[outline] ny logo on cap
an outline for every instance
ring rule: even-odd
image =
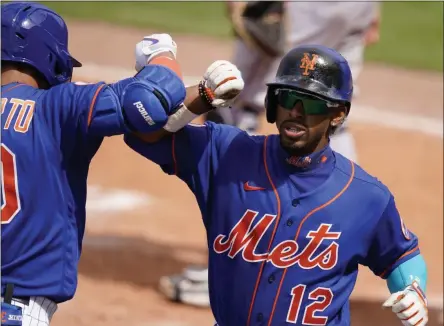
[[[302,59],[301,58],[301,63],[300,68],[304,69],[304,71],[302,74],[302,75],[307,76],[309,75],[309,70],[311,71],[315,69],[315,66],[318,56],[319,55],[313,54],[311,60],[310,58],[310,54],[308,53],[304,53],[304,55]]]

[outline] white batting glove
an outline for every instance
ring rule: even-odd
[[[171,52],[176,59],[177,51],[177,45],[169,34],[152,34],[143,38],[143,40],[136,44],[135,53],[136,62],[135,69],[139,72],[153,57],[162,52]]]
[[[428,320],[428,315],[427,302],[425,297],[417,282],[415,280],[411,285],[407,287],[402,291],[394,293],[383,303],[383,307],[387,308],[391,307],[393,311],[401,321],[404,326],[423,326],[427,324]]]
[[[211,105],[217,108],[230,106],[235,99],[244,88],[244,82],[242,78],[241,73],[235,65],[228,61],[223,60],[219,60],[214,62],[209,66],[204,75],[203,78],[204,85],[206,89],[206,93],[210,95]]]

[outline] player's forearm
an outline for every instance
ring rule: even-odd
[[[426,291],[427,279],[427,269],[426,264],[421,254],[419,254],[404,262],[391,272],[387,279],[387,285],[391,293],[401,291],[411,284],[414,281],[416,281],[424,292]]]
[[[244,82],[238,69],[229,61],[219,60],[212,63],[204,74],[201,82],[197,85],[191,86],[186,88],[186,96],[184,102],[185,114],[180,115],[180,109],[175,113],[176,117],[170,117],[167,125],[172,121],[180,128],[175,128],[177,131],[197,117],[216,108],[224,107],[228,107],[240,93],[244,86]]]
[[[186,97],[184,103],[190,111],[197,115],[201,115],[211,110],[213,108],[205,101],[206,100],[199,95],[199,90],[198,85],[194,85],[186,88]]]
[[[154,143],[158,141],[164,137],[181,129],[200,115],[209,111],[214,107],[225,107],[229,105],[244,87],[244,83],[242,79],[240,71],[234,65],[227,61],[219,60],[212,63],[204,74],[202,81],[197,85],[186,88],[186,95],[184,101],[169,116],[165,124],[159,129],[150,133],[136,133],[137,136],[146,142]],[[141,68],[146,65],[157,64],[168,67],[172,70],[180,77],[182,76],[180,67],[175,59],[176,49],[176,45],[169,35],[165,34],[155,34],[146,37],[136,45],[136,69]],[[160,62],[155,62],[156,56],[162,58]],[[157,39],[157,43],[152,41]]]
[[[199,95],[198,86],[191,86],[186,88],[186,97],[184,101],[184,104],[190,111],[198,116],[203,114],[209,111],[210,107],[205,102]],[[159,130],[148,134],[137,133],[137,136],[143,140],[148,143],[154,143],[169,135],[173,134],[163,128]]]
[[[403,325],[410,326],[425,326],[428,321],[427,299],[425,293],[427,278],[427,271],[425,262],[422,256],[419,254],[397,266],[390,274],[387,280],[387,284],[391,293],[390,297],[381,305],[385,308],[390,308],[402,322]]]
[[[186,95],[185,99],[183,103],[188,110],[194,114],[198,116],[207,112],[212,109],[211,105],[205,101],[205,98],[201,97],[199,93],[199,86],[197,85],[186,87]],[[181,70],[173,54],[168,52],[162,52],[155,56],[147,64],[155,64],[164,66],[172,70],[181,78],[182,78]],[[171,132],[164,130],[162,131],[166,131],[159,134],[168,134]]]

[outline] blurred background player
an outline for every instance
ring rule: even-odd
[[[258,25],[264,35],[270,35],[270,39],[276,39],[274,47],[282,47],[282,42],[287,50],[301,44],[319,44],[333,48],[342,54],[350,64],[355,83],[363,69],[364,53],[365,47],[375,43],[379,40],[379,25],[380,21],[379,6],[378,2],[280,2],[266,1],[259,4],[263,7],[265,3],[270,3],[270,10],[262,9],[255,17]],[[264,101],[266,88],[265,83],[273,79],[282,51],[278,49],[273,53],[257,43],[271,43],[266,36],[262,41],[250,32],[255,28],[245,28],[253,24],[250,19],[245,19],[243,13],[247,11],[251,12],[255,2],[227,2],[228,15],[232,23],[236,36],[233,62],[242,72],[245,83],[245,88],[233,105],[233,109],[221,109],[208,115],[207,119],[215,122],[235,125],[251,133],[257,132],[260,125],[259,117],[264,113]],[[353,138],[345,125],[331,140],[333,149],[353,160],[358,161]],[[279,3],[283,7],[284,15],[279,15],[279,8],[271,8],[273,3]],[[259,23],[265,20],[269,22],[267,34],[267,27]],[[275,19],[267,19],[263,17],[256,17],[261,14]],[[285,28],[277,28],[278,24]],[[285,38],[283,43],[280,38]],[[355,93],[357,88],[355,84]]]
[[[235,2],[227,1],[227,13],[232,25],[235,36],[234,57],[233,62],[241,72],[245,83],[244,89],[236,99],[231,108],[221,108],[208,113],[206,120],[236,126],[252,134],[257,133],[260,126],[260,119],[264,112],[264,101],[266,93],[266,82],[274,79],[282,55],[286,50],[302,44],[318,44],[333,48],[343,55],[349,63],[355,84],[354,97],[358,92],[356,82],[363,68],[365,47],[379,42],[380,6],[378,2],[289,2],[267,1]],[[159,284],[161,292],[172,300],[198,306],[209,306],[208,287],[208,270],[201,266],[190,266],[180,274],[162,277]],[[354,139],[345,122],[330,139],[332,149],[354,161],[358,161]]]

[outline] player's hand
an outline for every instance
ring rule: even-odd
[[[369,46],[378,43],[380,39],[380,20],[379,16],[372,21],[370,25],[367,29],[364,35],[364,40],[365,46]]]
[[[378,43],[380,39],[380,35],[381,15],[380,6],[379,4],[375,4],[375,15],[366,30],[364,34],[364,42],[365,46],[369,46]]]
[[[428,315],[427,302],[425,297],[417,282],[414,282],[402,291],[394,293],[383,303],[383,308],[391,308],[393,311],[401,321],[404,326],[423,326],[427,324],[428,320]]]
[[[135,52],[136,62],[135,68],[138,72],[154,57],[160,53],[165,52],[170,52],[176,59],[177,51],[177,47],[176,43],[169,34],[152,34],[143,38],[143,40],[136,44]]]
[[[208,68],[203,77],[204,85],[206,89],[206,93],[210,95],[211,103],[215,108],[231,106],[230,105],[244,88],[244,82],[242,78],[241,73],[235,65],[228,61],[223,60],[219,60],[212,63]]]

